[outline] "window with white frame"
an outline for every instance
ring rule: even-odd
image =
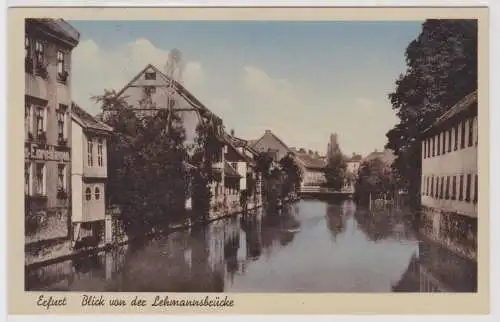
[[[85,197],[86,201],[90,201],[91,200],[92,192],[90,187],[87,187],[85,191]]]
[[[46,191],[45,184],[46,181],[45,174],[46,169],[45,164],[41,163],[37,163],[35,167],[35,184],[36,194],[41,195],[45,195]]]
[[[36,110],[36,125],[37,135],[41,135],[40,134],[45,132],[45,109],[41,107],[37,107]]]
[[[99,200],[100,198],[100,191],[99,187],[95,187],[95,200]]]
[[[58,167],[58,190],[62,190],[65,191],[66,189],[66,165],[62,164],[59,164]]]
[[[66,135],[65,134],[65,121],[66,117],[67,105],[61,104],[59,104],[59,108],[57,111],[57,122],[58,136],[58,140],[64,140]]]
[[[98,140],[97,151],[97,158],[98,166],[101,167],[103,166],[103,140],[101,139]]]
[[[31,173],[31,164],[28,162],[26,162],[25,165],[25,171],[24,175],[25,179],[25,193],[26,195],[30,195],[31,193],[31,179],[30,181]]]
[[[35,53],[37,66],[43,66],[44,60],[44,45],[40,40],[36,40],[35,45]]]
[[[57,68],[58,76],[61,77],[65,75],[65,54],[61,51],[57,51]]]
[[[27,138],[31,132],[32,133],[31,111],[31,105],[29,102],[25,102],[25,132]]]
[[[93,165],[93,143],[91,138],[89,138],[87,144],[87,148],[88,162],[88,166],[92,167]]]

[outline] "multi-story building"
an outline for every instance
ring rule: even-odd
[[[70,109],[71,105],[71,52],[79,44],[80,33],[64,20],[42,19],[26,19],[25,24],[25,220],[25,241],[29,249],[41,248],[34,245],[47,241],[51,242],[70,239],[71,208],[71,127]]]
[[[105,203],[107,174],[107,139],[112,132],[112,128],[104,123],[97,120],[94,117],[73,102],[71,110],[72,124],[72,165],[71,176],[72,198],[72,220],[73,240],[76,241],[86,237],[93,237],[96,242],[103,241],[104,234],[106,202]]]
[[[436,122],[422,134],[421,146],[422,150],[421,199],[424,221],[427,225],[427,231],[431,237],[440,241],[460,243],[462,251],[474,257],[477,245],[477,211],[478,189],[477,155],[478,135],[477,102],[477,91],[468,95],[438,118]]]

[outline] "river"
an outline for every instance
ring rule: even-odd
[[[447,292],[475,292],[477,287],[477,271],[476,264],[457,256],[433,243],[418,237],[411,216],[393,209],[373,214],[348,201],[335,204],[317,200],[301,200],[278,214],[264,214],[260,211],[255,213],[216,221],[204,227],[176,232],[144,242],[134,243],[92,256],[64,261],[28,271],[25,278],[27,290],[61,291],[164,292]]]

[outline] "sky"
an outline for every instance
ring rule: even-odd
[[[405,49],[421,30],[422,21],[367,22],[349,22],[225,21],[68,21],[81,32],[80,44],[72,52],[72,99],[93,114],[100,112],[100,106],[91,100],[91,96],[102,94],[105,89],[121,89],[149,63],[163,70],[170,49],[176,48],[181,51],[184,65],[182,80],[187,89],[223,120],[227,130],[234,129],[235,135],[245,139],[258,139],[268,128],[291,147],[311,149],[324,154],[331,133],[337,133],[341,150],[346,154],[358,153],[365,155],[377,149],[382,150],[387,140],[385,134],[398,121],[387,97],[394,89],[396,80],[405,70]]]

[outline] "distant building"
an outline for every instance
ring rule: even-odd
[[[432,223],[433,230],[429,232],[434,238],[447,240],[446,233],[440,228],[445,226],[449,227],[456,226],[460,231],[456,232],[464,238],[477,235],[477,220],[478,180],[477,154],[478,136],[477,103],[477,92],[473,92],[445,112],[433,125],[423,132],[421,138],[422,156],[421,201],[425,219]],[[476,237],[470,237],[476,242]]]
[[[92,236],[101,239],[104,235],[104,225],[106,205],[105,197],[106,193],[107,171],[108,164],[107,159],[107,139],[112,133],[113,129],[109,126],[97,120],[91,115],[73,102],[71,111],[72,121],[72,169],[71,173],[72,191],[72,226],[74,234],[73,237],[74,241],[78,240],[84,237]]]
[[[283,158],[293,151],[277,136],[270,130],[266,130],[264,134],[258,139],[250,142],[251,147],[259,153],[266,152],[271,154],[275,162],[279,162]]]
[[[71,52],[79,43],[80,35],[78,31],[62,19],[25,19],[25,185],[25,242],[29,244],[35,242],[69,240],[70,236],[69,224],[71,219],[71,183],[70,179],[71,165],[71,121],[70,117],[71,99]]]
[[[326,163],[325,159],[315,154],[305,153],[295,150],[294,152],[296,157],[298,161],[298,165],[301,166],[303,175],[302,186],[321,186],[325,184],[326,180],[324,170]]]
[[[362,161],[362,156],[358,154],[354,153],[353,153],[351,157],[347,158],[345,159],[347,159],[346,164],[347,162],[347,172],[351,174],[355,177],[357,177],[359,169],[359,167]]]

